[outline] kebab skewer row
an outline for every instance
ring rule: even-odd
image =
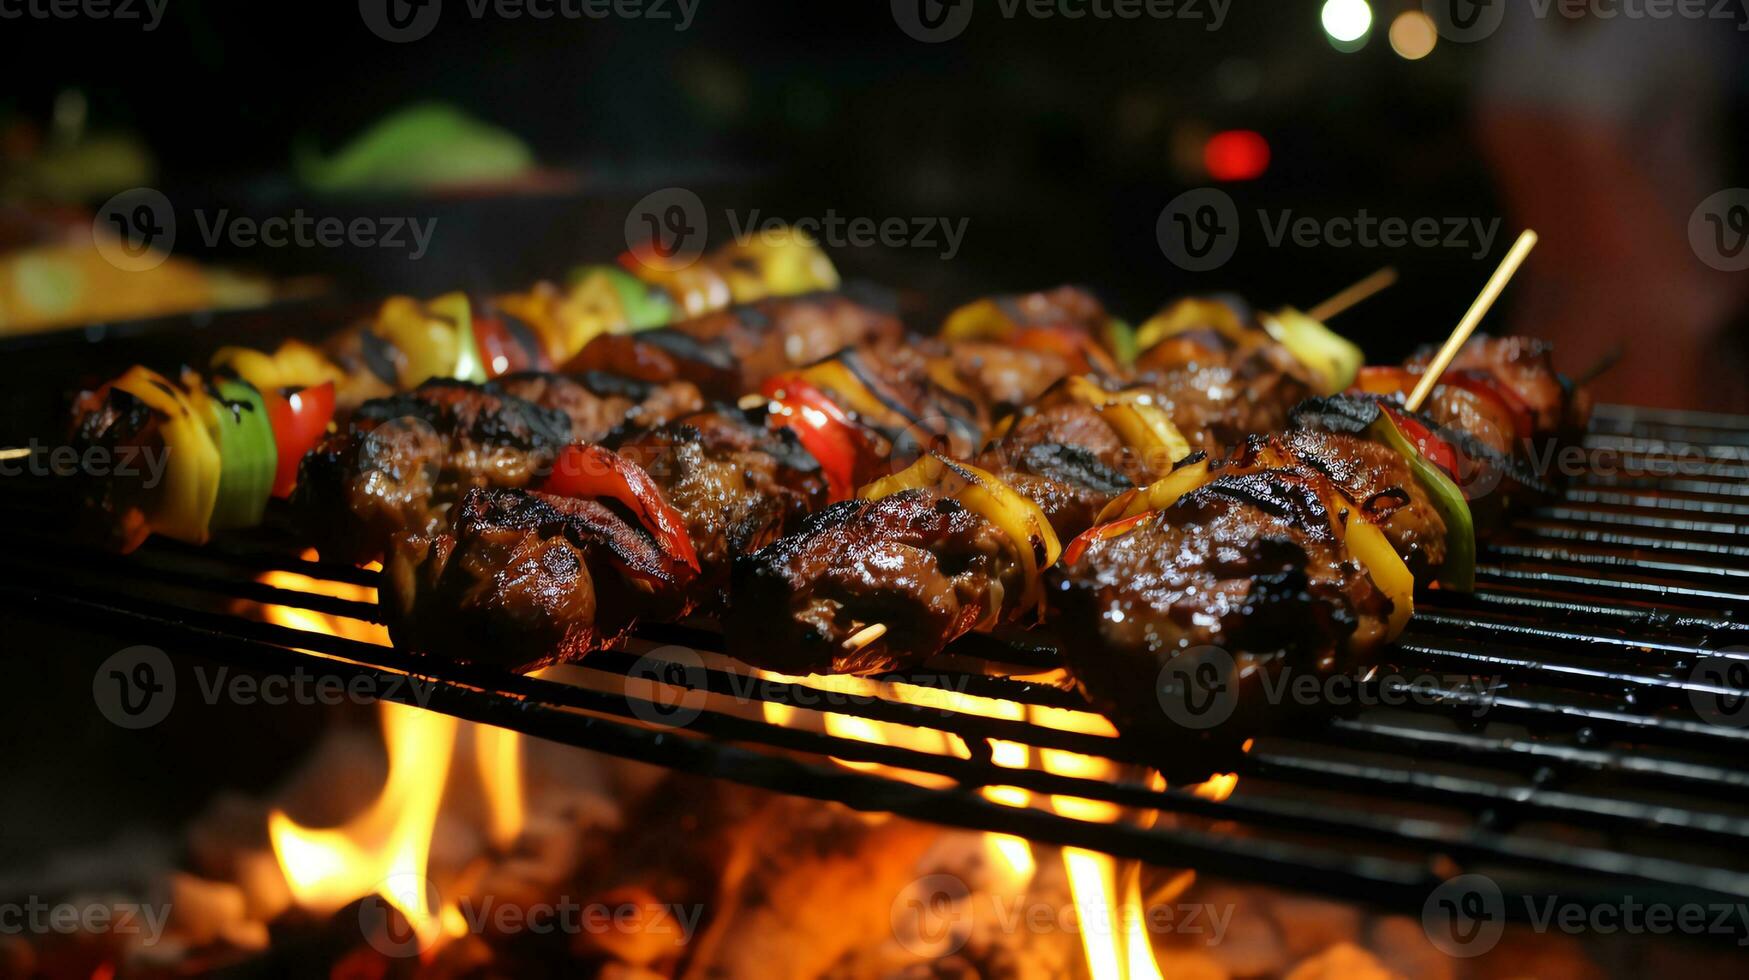
[[[321,441],[340,409],[332,380],[304,388],[278,384],[291,378],[257,365],[256,384],[225,367],[205,378],[185,370],[176,381],[139,366],[75,401],[71,435],[76,444],[162,449],[168,461],[164,481],[151,488],[120,479],[93,479],[82,489],[89,502],[81,518],[88,535],[124,552],[138,546],[152,531],[198,544],[213,531],[259,523],[269,498],[290,496],[302,458]],[[568,415],[568,424],[553,421],[542,430],[564,441],[599,438],[608,429],[637,415],[658,418],[701,407],[703,398],[692,385],[649,386],[567,364],[567,373],[522,372],[504,375],[485,386],[433,378],[436,397],[400,395],[368,402],[358,422],[342,417],[340,434],[373,427],[399,409],[428,422],[445,418],[457,391],[477,390],[488,403],[508,395]],[[734,341],[742,349],[781,345],[800,335],[815,345],[871,342],[900,336],[898,320],[834,294],[811,295],[767,300],[691,322],[666,334],[709,330],[718,342]],[[270,463],[274,473],[269,494],[249,475]],[[505,445],[520,451],[536,450],[528,438],[508,438]],[[491,411],[473,416],[490,430]],[[523,411],[517,425],[533,420]]]
[[[931,427],[928,412],[978,405],[931,381],[929,367],[898,346],[879,350],[853,350],[803,369],[767,378],[765,393],[739,412],[715,408],[633,436],[608,438],[617,454],[594,447],[567,448],[541,489],[474,490],[461,499],[450,531],[397,537],[387,562],[383,602],[391,631],[403,646],[454,659],[491,659],[506,666],[525,667],[576,656],[609,643],[639,619],[673,618],[690,609],[723,611],[731,563],[794,529],[801,517],[846,494],[853,480],[905,442],[953,441],[958,427],[979,428],[976,419],[948,417],[941,428]],[[998,441],[1024,457],[1032,487],[1057,487],[1052,518],[1085,526],[1109,498],[1156,475],[1189,450],[1164,411],[1146,398],[1075,377]],[[556,497],[599,496],[595,483],[624,484],[616,470],[634,460],[659,483],[662,499],[647,506],[673,506],[671,522],[685,525],[700,562],[669,561],[666,575],[633,574],[640,595],[620,592],[629,559],[604,532],[603,513]],[[626,532],[659,537],[648,520],[627,522]],[[1053,441],[1061,429],[1098,450]]]

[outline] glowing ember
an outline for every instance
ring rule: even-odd
[[[1191,788],[1193,795],[1217,802],[1223,801],[1230,797],[1238,784],[1238,776],[1234,773],[1227,773],[1213,776],[1205,782],[1197,784]]]

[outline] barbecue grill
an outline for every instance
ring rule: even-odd
[[[302,545],[281,527],[222,537],[200,549],[157,538],[125,558],[81,548],[29,514],[50,508],[46,497],[20,491],[0,565],[0,604],[28,615],[110,626],[120,634],[252,671],[375,678],[391,700],[413,701],[412,674],[424,707],[575,746],[851,806],[1416,910],[1439,883],[1459,871],[1488,873],[1508,895],[1591,902],[1749,901],[1749,730],[1749,647],[1743,617],[1749,610],[1749,418],[1610,406],[1598,409],[1583,445],[1611,465],[1572,478],[1561,500],[1524,513],[1482,547],[1474,595],[1428,591],[1384,670],[1363,688],[1374,703],[1250,746],[1236,793],[1221,801],[1151,780],[1140,747],[1117,738],[1062,729],[1017,708],[1008,718],[893,692],[931,688],[1036,709],[1086,709],[1077,693],[1035,678],[1056,665],[1056,651],[1043,639],[963,641],[926,673],[885,676],[877,697],[835,698],[818,679],[766,680],[724,656],[710,622],[642,629],[627,647],[542,678],[430,661],[380,645],[264,622],[258,611],[268,604],[375,622],[373,604],[260,583],[268,570],[291,571],[325,584],[375,585],[377,572],[301,559]],[[820,711],[935,730],[965,750],[945,755],[829,734],[805,722]],[[997,764],[993,742],[1092,755],[1121,765],[1122,778],[1092,779]],[[1125,808],[1118,822],[1083,820],[1042,803],[1005,806],[980,791],[993,785],[1108,802]],[[768,721],[765,702],[794,706],[787,724]],[[645,681],[654,673],[668,687],[661,697]]]

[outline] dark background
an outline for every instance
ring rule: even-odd
[[[714,218],[723,207],[759,208],[764,215],[970,218],[965,249],[950,263],[928,250],[835,249],[843,271],[926,293],[934,310],[985,289],[1019,290],[1078,280],[1098,288],[1121,314],[1137,320],[1178,292],[1234,289],[1260,302],[1308,305],[1387,261],[1402,269],[1407,283],[1341,324],[1382,360],[1447,330],[1518,228],[1474,136],[1475,91],[1482,45],[1445,43],[1415,63],[1394,55],[1384,33],[1392,16],[1418,4],[1378,0],[1371,39],[1358,53],[1338,52],[1320,27],[1312,0],[1236,0],[1218,32],[1195,20],[1006,19],[982,0],[966,33],[945,44],[919,44],[899,30],[887,3],[701,2],[689,31],[670,21],[471,18],[464,0],[451,0],[430,37],[396,46],[369,32],[354,2],[281,5],[170,0],[163,24],[148,34],[134,24],[85,20],[0,20],[0,35],[16,56],[3,59],[0,110],[43,118],[57,92],[76,86],[90,97],[93,123],[141,133],[158,159],[158,182],[179,208],[232,206],[238,213],[405,214],[440,217],[434,253],[417,264],[379,252],[256,249],[222,258],[279,272],[327,272],[361,295],[462,285],[508,288],[617,251],[626,202],[668,183],[700,189]],[[333,148],[391,110],[424,99],[445,100],[524,137],[545,166],[581,176],[575,192],[493,199],[310,202],[286,174],[296,144]],[[1191,276],[1164,260],[1153,231],[1162,206],[1182,189],[1209,183],[1194,165],[1202,134],[1235,127],[1262,131],[1274,153],[1262,180],[1227,186],[1245,216],[1260,208],[1304,214],[1505,218],[1491,257],[1477,261],[1467,249],[1268,248],[1254,232],[1222,270]],[[1725,173],[1734,173],[1741,126],[1726,124]],[[1737,74],[1720,99],[1740,121]],[[199,251],[191,232],[177,249]]]

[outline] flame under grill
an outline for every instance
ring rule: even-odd
[[[292,571],[322,581],[375,585],[376,572],[304,561],[289,533],[265,531],[194,548],[158,539],[126,559],[77,548],[20,508],[0,552],[0,604],[31,614],[106,626],[130,638],[260,672],[372,677],[393,700],[422,700],[430,709],[551,740],[793,794],[1219,874],[1412,908],[1454,870],[1487,872],[1510,894],[1705,902],[1749,899],[1749,708],[1738,727],[1701,716],[1694,705],[1748,688],[1735,670],[1696,673],[1699,663],[1749,666],[1749,594],[1749,418],[1611,407],[1599,410],[1586,446],[1622,462],[1621,472],[1575,478],[1563,501],[1525,514],[1482,549],[1475,595],[1428,592],[1392,660],[1397,678],[1371,683],[1372,706],[1251,746],[1234,795],[1159,786],[1133,744],[1039,718],[1085,707],[1078,695],[1047,683],[987,675],[978,662],[995,644],[969,644],[928,675],[886,677],[870,697],[843,698],[820,679],[772,679],[725,658],[708,623],[646,628],[626,651],[597,654],[582,665],[539,678],[431,662],[391,648],[263,622],[250,608],[272,604],[374,622],[372,604],[259,583],[265,571]],[[938,732],[947,753],[854,738],[805,721],[823,713]],[[1095,779],[1065,767],[1013,767],[1011,746],[1101,759]],[[1054,650],[1000,648],[1006,672],[1037,675],[1056,667]],[[1042,802],[1052,797],[1095,801],[1121,820]],[[690,719],[679,727],[649,724],[672,713],[675,693]],[[941,688],[953,698],[896,698],[902,688]],[[980,698],[1026,709],[998,713],[973,707]],[[1405,679],[1420,673],[1444,679],[1411,692]],[[654,664],[667,688],[660,696],[645,677]],[[1676,457],[1682,472],[1657,475]]]

